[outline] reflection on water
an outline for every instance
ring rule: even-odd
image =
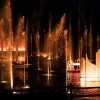
[[[93,82],[89,81],[91,82],[88,81],[84,82],[86,81],[81,82],[83,81],[80,81],[80,72],[75,73],[77,72],[67,72],[67,76],[66,74],[67,78],[66,76],[67,85],[69,85],[71,82],[76,88],[73,89],[73,94],[77,96],[75,96],[74,95],[73,100],[99,100],[100,98],[99,93],[100,95],[100,81],[91,81]]]
[[[29,80],[28,80],[28,71],[27,70],[25,71],[25,77],[24,77],[24,68],[14,68],[14,73],[13,74],[14,74],[14,87],[17,87],[18,86],[19,87],[19,86],[24,86],[24,80],[25,80],[25,83],[28,85],[28,82]],[[24,79],[25,78],[25,79]]]
[[[66,79],[68,86],[70,82],[71,83],[75,86],[84,87],[100,87],[100,81],[91,81],[93,82],[89,81],[80,81],[81,77],[80,79],[80,72],[67,72],[67,79]]]
[[[15,90],[16,89],[27,89],[31,88],[31,89],[35,87],[43,87],[58,86],[62,87],[68,85],[68,87],[71,82],[75,87],[99,87],[97,88],[80,89],[75,89],[72,91],[76,94],[95,94],[100,93],[99,86],[100,88],[100,81],[88,82],[80,82],[80,72],[68,72],[64,74],[62,74],[63,72],[67,72],[66,71],[65,69],[62,73],[60,72],[63,70],[59,69],[60,64],[59,66],[59,63],[57,61],[52,59],[48,60],[45,58],[39,58],[39,60],[35,58],[30,59],[29,61],[30,65],[29,64],[27,68],[24,63],[18,64],[13,64],[13,70],[14,86],[13,84]],[[93,99],[94,97],[78,97],[76,99],[76,96],[73,100],[89,99],[91,98]],[[38,65],[41,69],[42,70],[36,70],[38,69]],[[64,90],[66,91],[65,87]],[[97,98],[99,97],[95,97],[96,98]]]
[[[80,84],[80,72],[67,72],[67,79],[66,79],[68,86],[71,82],[74,86],[79,86]]]
[[[63,73],[61,69],[60,70],[59,72],[59,66],[57,62],[52,60],[49,60],[45,58],[32,58],[31,60],[30,58],[30,63],[31,63],[28,67],[27,69],[24,65],[25,64],[18,65],[20,64],[16,65],[14,63],[13,68],[14,84],[14,89],[19,89],[24,86],[24,83],[32,88],[36,87],[47,86],[65,86],[66,81],[65,77],[66,79],[66,75],[64,74],[61,73]],[[38,65],[41,70],[36,70],[38,69]],[[34,64],[33,62],[34,60]],[[65,71],[63,72],[65,73]]]
[[[40,59],[42,58],[40,58],[38,63],[38,58],[37,60],[32,58],[30,61],[31,65],[29,65],[27,69],[25,66],[23,65],[25,64],[19,65],[13,65],[13,69],[14,83],[14,87],[19,86],[17,87],[25,85],[24,84],[24,80],[26,85],[31,85],[31,87],[38,86],[50,86],[54,85],[63,86],[68,85],[68,87],[71,82],[74,86],[83,87],[99,87],[100,85],[100,81],[86,82],[85,81],[83,82],[81,81],[80,83],[80,72],[69,72],[65,73],[65,77],[62,73],[59,72],[63,70],[59,69],[58,68],[59,65],[55,62],[57,61],[49,60],[48,60],[44,58]],[[38,65],[41,69],[42,70],[36,70],[38,69]],[[34,59],[34,63],[31,62],[31,60],[33,61]],[[24,70],[24,66],[26,68]],[[65,70],[64,72],[66,72]]]

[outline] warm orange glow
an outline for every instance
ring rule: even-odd
[[[80,63],[73,63],[72,65],[76,66],[79,65],[80,67]]]
[[[100,85],[100,81],[96,81],[90,82],[86,81],[88,82],[85,81],[84,82],[80,82],[80,86],[83,87],[99,87]]]
[[[3,48],[3,51],[7,51],[8,47],[7,48]],[[0,51],[2,51],[2,48],[0,48]]]
[[[25,48],[18,48],[18,51],[25,51]],[[7,48],[3,48],[3,52],[4,51],[8,51],[8,46]],[[16,51],[16,48],[13,48],[12,51]],[[2,49],[2,48],[0,48],[0,52]]]
[[[22,88],[27,89],[31,88],[29,87],[31,86],[26,85]]]
[[[86,87],[85,81],[86,80],[82,79],[80,85],[82,87]]]
[[[49,61],[51,58],[51,56],[49,56],[48,59]]]
[[[10,57],[9,60],[12,61],[12,57]]]
[[[13,94],[17,94],[17,92],[13,91]]]
[[[4,81],[4,80],[0,82],[1,83],[10,83],[8,81]]]
[[[19,56],[18,59],[19,62],[21,63],[25,61],[25,57],[21,56]]]
[[[42,54],[43,57],[47,57],[47,54]]]
[[[25,51],[25,48],[18,48],[18,51]]]
[[[80,82],[83,82],[81,83],[85,82],[85,78],[80,78]]]
[[[12,51],[16,51],[16,47],[15,49],[14,47]]]
[[[37,54],[38,58],[40,55],[41,54]]]

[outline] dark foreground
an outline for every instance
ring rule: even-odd
[[[73,95],[69,94],[68,94],[63,91],[53,91],[49,90],[43,91],[29,91],[31,90],[25,91],[27,90],[23,91],[24,90],[12,91],[11,91],[4,90],[0,91],[0,100],[1,98],[5,100],[6,99],[11,100],[9,99],[14,100],[24,100],[22,99],[27,100],[100,100],[100,95],[88,95],[90,94],[84,95],[78,95],[76,96],[72,94]]]
[[[0,93],[0,97],[3,98],[7,99],[5,98],[9,99],[11,98],[12,99],[16,99],[14,100],[18,99],[17,100],[21,99],[21,100],[25,98],[25,100],[27,99],[28,100],[34,99],[35,100],[58,100],[56,99],[61,100],[70,100],[70,99],[67,94],[55,92],[56,93],[52,93],[48,92],[50,93],[33,93],[19,94],[5,93]]]

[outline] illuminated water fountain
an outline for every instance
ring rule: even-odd
[[[14,82],[13,81],[13,67],[15,67],[19,64],[23,64],[24,72],[24,87],[25,85],[25,68],[28,67],[28,52],[27,48],[28,36],[27,38],[28,32],[28,27],[29,26],[25,25],[25,20],[24,16],[20,17],[18,23],[16,33],[15,31],[13,35],[12,24],[12,18],[11,5],[9,0],[7,2],[6,0],[5,6],[4,4],[3,11],[1,13],[2,17],[1,15],[0,24],[0,55],[1,53],[0,60],[0,83],[1,87],[3,85],[5,86],[1,88],[13,89]]]
[[[16,47],[14,47],[16,51],[15,53],[16,53],[15,57],[16,57],[15,61],[21,64],[23,62],[25,62],[25,34],[24,27],[25,21],[24,16],[20,18],[18,22],[17,31],[17,33],[15,37],[14,46]],[[16,41],[17,41],[17,42],[16,43]]]
[[[7,88],[9,88],[13,89],[13,76],[12,61],[12,48],[13,50],[12,45],[13,37],[12,26],[12,22],[11,7],[10,2],[7,1],[4,7],[3,12],[1,12],[2,14],[2,18],[0,22],[0,28],[1,26],[0,30],[1,34],[0,36],[1,40],[0,48],[2,56],[1,57],[1,63],[0,61],[1,65],[0,68],[2,69],[1,72],[2,70],[1,75],[1,83],[5,83],[5,82],[9,84]]]
[[[49,26],[47,34],[45,34],[43,46],[42,48],[44,49],[41,51],[40,52],[41,47],[40,49],[40,33],[38,30],[37,33],[35,35],[36,51],[37,56],[36,58],[37,64],[36,64],[38,68],[39,69],[36,69],[40,71],[37,73],[44,72],[42,76],[46,76],[48,81],[47,83],[49,83],[52,76],[54,76],[54,73],[58,73],[57,74],[61,72],[63,74],[58,74],[61,75],[65,75],[66,61],[66,38],[67,32],[65,28],[66,17],[65,13],[60,19],[58,23],[52,28],[51,25],[52,27],[50,20],[49,22]]]
[[[40,62],[39,64],[40,59],[39,61],[40,55],[40,35],[38,30],[35,35],[35,40],[36,46],[36,50],[37,62],[37,68],[38,66],[37,70],[42,70],[40,67]]]
[[[44,53],[42,53],[46,55],[45,59],[47,59],[47,70],[45,74],[43,75],[47,76],[48,84],[49,84],[51,77],[55,76],[54,75],[53,73],[57,73],[55,72],[59,73],[63,71],[62,70],[66,68],[66,63],[65,65],[66,61],[66,42],[67,32],[65,28],[65,19],[66,21],[65,13],[61,18],[59,22],[52,28],[51,26],[51,22],[49,20],[49,29],[44,39],[44,50],[43,48]],[[63,72],[62,75],[64,74],[65,76],[65,72]],[[61,75],[60,73],[59,75]]]
[[[65,13],[61,18],[59,22],[57,24],[53,29],[51,29],[51,25],[49,21],[49,30],[45,39],[44,46],[44,50],[47,55],[48,55],[48,59],[56,59],[61,58],[59,57],[63,55],[63,53],[62,55],[63,51],[63,47],[64,49],[64,53],[65,55],[65,51],[66,39],[66,34],[64,34],[64,32],[65,28],[64,30],[65,26],[64,28],[65,22]],[[60,45],[60,49],[59,47]]]
[[[12,52],[14,52],[13,56],[13,60],[14,64],[13,62],[13,67],[18,68],[22,68],[23,70],[23,86],[21,87],[25,88],[29,88],[29,86],[27,86],[26,81],[26,67],[27,69],[30,64],[28,62],[28,20],[25,24],[25,18],[26,17],[22,16],[20,18],[19,16],[18,26],[17,24],[16,34],[15,34],[13,43],[14,47],[13,45],[14,51]]]
[[[85,45],[86,49],[85,47],[86,53],[85,57],[86,58],[82,57],[80,63],[81,61],[80,65],[81,63],[80,68],[81,68],[80,71],[81,79],[80,77],[81,80],[80,81],[88,82],[88,81],[92,82],[90,81],[100,81],[100,66],[99,68],[100,64],[99,62],[100,62],[99,58],[100,60],[100,51],[99,49],[96,53],[96,64],[94,64],[91,62],[92,54],[92,50],[90,50],[90,59],[88,58],[87,53],[88,48],[86,47],[88,46],[87,41],[87,37],[88,39],[87,34],[87,29],[85,29],[85,34],[84,32],[85,38]],[[92,39],[90,42],[90,46],[92,41]],[[90,33],[89,38],[91,35]],[[90,47],[91,49],[93,48],[91,47]]]
[[[36,34],[35,40],[36,42],[36,44],[37,56],[40,56],[40,37],[39,30]]]
[[[73,70],[75,68],[70,64],[72,64],[74,60],[73,57],[73,38],[72,25],[72,18],[70,13],[69,22],[68,33],[67,37],[66,41],[67,39],[66,44],[67,44],[66,51],[66,55],[67,53],[66,58],[66,59],[67,65],[66,63],[67,68],[67,72],[69,70]]]
[[[69,22],[69,26],[68,33],[68,37],[67,50],[67,55],[68,53],[67,59],[69,62],[73,62],[73,41],[72,37],[73,39],[72,32],[72,24],[71,20],[72,20],[70,15]]]
[[[8,89],[13,89],[14,87],[14,79],[13,81],[14,76],[12,75],[16,74],[12,71],[18,69],[24,70],[23,71],[23,86],[26,87],[27,87],[26,80],[26,68],[28,68],[28,44],[28,23],[25,23],[25,17],[23,16],[20,17],[18,23],[17,27],[15,32],[12,31],[12,16],[10,2],[8,1],[6,5],[5,4],[4,9],[2,13],[2,19],[0,19],[0,54],[1,52],[0,61],[0,67],[1,71],[0,80],[1,81],[0,84],[3,84],[3,82],[6,82],[7,85],[9,85]],[[44,50],[43,54],[47,55],[46,56],[42,58],[46,60],[43,61],[46,61],[46,67],[44,68],[42,68],[44,72],[45,75],[46,73],[48,84],[52,74],[53,76],[52,71],[58,72],[56,74],[62,77],[67,77],[65,76],[66,62],[66,37],[67,33],[65,27],[66,18],[65,13],[61,18],[60,20],[55,27],[52,28],[50,24],[49,26],[49,30],[46,36],[44,44]],[[40,35],[38,31],[36,34],[35,40],[36,42],[37,55],[38,61],[37,60],[38,66],[39,71],[40,69],[40,56],[42,56],[42,54],[40,51]],[[35,57],[31,56],[33,57],[32,59]],[[44,67],[43,65],[42,67]],[[65,79],[64,80],[65,82]]]

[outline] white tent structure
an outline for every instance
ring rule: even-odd
[[[86,53],[86,57],[85,58],[81,58],[81,59],[80,63],[81,61],[80,66],[80,76],[81,76],[80,80],[83,81],[100,81],[100,49],[99,49],[96,54],[96,64],[91,63],[88,58]]]

